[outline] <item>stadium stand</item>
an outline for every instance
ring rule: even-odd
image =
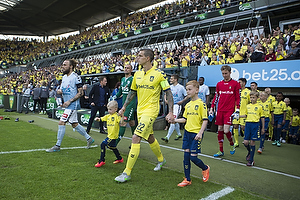
[[[192,79],[197,78],[193,70],[193,66],[217,65],[227,63],[245,63],[269,61],[269,57],[277,61],[299,59],[299,40],[300,22],[286,23],[281,29],[278,20],[261,20],[261,15],[267,15],[262,11],[258,14],[259,2],[240,1],[218,1],[193,1],[182,1],[169,4],[146,11],[132,13],[122,20],[117,20],[104,25],[86,30],[80,34],[44,42],[36,40],[23,40],[16,38],[12,40],[0,40],[1,51],[0,56],[2,69],[12,65],[26,65],[25,71],[8,74],[0,80],[0,94],[19,94],[24,84],[30,84],[34,87],[46,80],[49,87],[55,88],[61,78],[62,74],[59,65],[64,59],[75,58],[80,61],[76,71],[86,79],[89,84],[93,78],[105,73],[113,73],[126,64],[131,64],[135,70],[139,68],[135,60],[135,53],[142,47],[150,48],[155,50],[155,56],[154,65],[171,73],[178,72],[179,67],[189,66],[191,70],[187,73],[182,72],[180,76]],[[165,64],[169,53],[172,64]],[[183,64],[184,57],[190,59],[188,63]],[[268,28],[264,27],[270,23],[274,23]],[[279,6],[275,7],[279,10],[285,10]],[[252,9],[245,7],[250,5]],[[273,54],[269,52],[273,49]],[[170,67],[175,70],[170,71]]]

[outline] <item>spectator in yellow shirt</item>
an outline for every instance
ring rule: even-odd
[[[276,61],[280,61],[281,60],[286,59],[286,52],[281,45],[278,45],[275,55],[276,55]]]
[[[226,60],[226,64],[231,64],[235,63],[235,61],[233,57],[233,55],[234,54],[230,53],[229,52],[228,57]]]
[[[220,55],[219,58],[219,65],[225,64],[225,59],[223,59],[223,55]]]
[[[236,48],[235,52],[234,53],[234,59],[236,63],[243,63],[244,52],[241,50],[241,46],[239,44]]]
[[[210,63],[210,65],[219,65],[219,61],[217,61],[217,57],[218,56],[214,55],[213,54],[212,59]]]
[[[184,52],[183,50],[182,55],[180,55],[181,67],[188,67],[190,64],[190,58],[185,50]]]

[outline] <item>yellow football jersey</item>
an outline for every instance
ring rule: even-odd
[[[240,109],[240,115],[245,115],[247,108],[247,106],[250,102],[250,93],[251,91],[247,88],[246,88],[242,90],[241,93]]]
[[[292,114],[292,108],[289,106],[287,106],[286,119],[284,120],[291,120]]]
[[[170,89],[170,86],[163,71],[160,70],[154,67],[153,67],[145,73],[144,69],[135,72],[133,80],[131,87],[132,90],[137,91],[138,104],[137,109],[137,115],[139,116],[144,115],[156,118],[159,112],[160,107],[159,102],[161,90],[166,90]]]
[[[272,104],[274,112],[274,114],[278,115],[282,114],[287,111],[287,109],[286,105],[283,101],[277,102],[279,101],[274,101]]]
[[[259,122],[260,120],[260,118],[265,117],[263,109],[263,107],[257,103],[255,104],[249,104],[247,105],[246,116],[247,114],[246,122]]]
[[[106,121],[107,123],[107,129],[108,135],[106,136],[110,139],[117,139],[119,136],[119,123],[121,119],[121,117],[116,113],[112,114],[108,114],[102,117],[101,116],[101,121]]]
[[[271,95],[269,95],[267,99],[267,102],[268,100],[271,104],[276,101],[275,97]]]
[[[207,111],[206,104],[200,99],[198,99],[194,101],[190,101],[190,102],[186,104],[185,109],[183,116],[187,121],[185,127],[185,129],[189,132],[195,133],[199,133],[200,130],[202,125],[203,120],[207,120]]]
[[[300,124],[300,118],[297,114],[296,116],[292,116],[292,122],[291,126],[299,126]]]
[[[264,101],[266,102],[262,102],[258,103],[263,107],[264,114],[266,118],[271,116],[271,112],[273,112],[273,108],[270,102],[268,101]]]

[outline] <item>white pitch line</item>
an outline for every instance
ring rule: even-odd
[[[0,152],[0,154],[5,154],[20,153],[26,153],[30,152],[43,151],[48,150],[46,149],[32,149],[30,150],[26,150],[14,151]],[[81,146],[79,147],[69,147],[61,148],[61,150],[65,150],[76,149],[82,149],[87,147],[85,146]],[[90,146],[90,148],[93,148],[98,146],[96,145],[92,145],[94,146]]]
[[[300,177],[298,176],[288,174],[272,170],[267,169],[254,166],[250,167],[252,168],[268,172],[272,173],[289,177],[293,178],[298,179],[300,180]],[[225,159],[221,158],[216,158],[210,155],[202,154],[198,154],[201,156],[213,159],[215,159],[226,162],[238,165],[245,166],[247,166],[243,163],[242,163]],[[165,148],[183,152],[183,150],[178,148],[162,145],[160,143],[160,146]],[[53,119],[45,118],[38,116],[34,116],[36,117],[47,120],[56,122],[58,120]],[[38,149],[36,150],[24,150],[25,152],[40,151],[42,151]],[[18,153],[22,153],[24,152],[18,151],[12,151],[11,152]],[[129,140],[131,140],[131,138],[124,136],[126,137],[121,137]],[[85,148],[83,147],[70,147],[75,149],[78,148]],[[0,154],[4,154],[7,152],[0,152]],[[141,142],[146,143],[148,143],[149,142],[143,141]],[[91,129],[93,131],[97,131],[92,129]],[[41,150],[45,150],[47,149],[43,149]],[[63,149],[65,148],[60,148]]]
[[[231,187],[227,187],[217,192],[211,194],[205,198],[200,199],[202,200],[216,200],[234,191],[234,188]]]
[[[252,168],[268,172],[285,176],[293,178],[298,179],[300,180],[300,177],[298,176],[288,174],[272,170],[259,167],[254,166],[250,167]],[[205,157],[222,161],[238,165],[244,166],[246,167],[245,163],[242,163],[225,159],[221,158],[216,158],[210,155],[203,154],[199,153],[198,155]],[[160,146],[165,148],[174,150],[183,152],[183,150],[178,148],[162,145],[160,143]],[[130,139],[131,141],[131,138],[125,137],[122,138]],[[149,142],[143,141],[141,142],[146,143],[148,143]]]

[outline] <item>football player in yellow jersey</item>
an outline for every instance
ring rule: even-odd
[[[272,145],[276,145],[280,148],[281,144],[279,140],[281,135],[282,127],[285,123],[286,115],[287,107],[286,109],[286,104],[282,101],[283,97],[283,93],[282,92],[278,92],[276,96],[276,101],[275,101],[272,103],[273,109],[274,110],[272,116],[272,123],[274,130],[274,140],[275,140],[272,144]]]
[[[294,107],[292,111],[293,115],[291,118],[289,135],[290,143],[295,144],[297,143],[297,137],[299,137],[298,130],[299,130],[300,122],[300,118],[298,114],[298,110],[299,109],[295,108]]]
[[[138,99],[137,112],[138,121],[138,125],[132,137],[132,143],[127,162],[126,167],[122,174],[116,177],[114,181],[121,182],[125,182],[131,179],[130,174],[139,155],[140,151],[140,144],[143,137],[149,144],[151,149],[158,159],[158,163],[154,170],[155,171],[159,171],[166,162],[161,152],[159,144],[153,134],[153,124],[159,112],[160,107],[159,103],[161,90],[165,90],[168,103],[169,112],[166,118],[169,122],[174,122],[173,109],[173,96],[171,92],[169,84],[164,73],[160,70],[152,66],[151,62],[154,58],[154,54],[152,50],[148,49],[141,49],[138,54],[136,60],[143,68],[140,70],[135,72],[130,91],[119,113],[122,116],[127,106],[137,95]]]
[[[284,102],[286,105],[287,109],[285,123],[282,128],[282,130],[280,138],[280,142],[282,143],[286,143],[286,139],[287,131],[289,130],[290,122],[292,115],[292,108],[288,105],[290,105],[290,99],[285,97]]]
[[[265,88],[265,91],[268,95],[267,102],[268,100],[271,104],[272,106],[272,102],[274,102],[276,100],[274,96],[271,95],[271,88],[267,87],[269,88]],[[273,136],[273,126],[271,122],[270,124],[269,122],[268,131],[268,135],[269,133],[268,140],[269,141],[271,141],[271,139]],[[272,121],[272,115],[270,115],[270,122]]]
[[[265,123],[264,128],[265,126],[265,131],[267,130],[270,120],[270,116],[272,111],[273,113],[273,108],[271,103],[268,100],[267,102],[268,94],[264,92],[260,92],[259,95],[261,102],[259,103],[263,108],[264,113],[265,117]],[[257,152],[260,154],[261,154],[264,148],[264,142],[266,137],[266,133],[261,133],[260,138],[260,144],[259,148]]]
[[[247,105],[247,107],[245,115],[241,115],[240,117],[246,117],[245,134],[244,141],[244,145],[248,151],[248,153],[246,157],[247,162],[248,160],[247,166],[252,167],[254,164],[255,142],[256,141],[260,140],[260,130],[263,135],[265,131],[264,123],[265,125],[264,112],[262,106],[257,103],[257,98],[258,100],[259,93],[251,90],[250,95],[250,99],[251,103]],[[262,125],[260,128],[260,120]],[[249,146],[249,142],[250,140],[250,144]]]
[[[252,82],[251,81],[250,86],[251,91],[258,92],[259,94],[260,91],[258,89],[258,84],[256,82]],[[257,102],[260,103],[261,103],[261,101],[258,97]]]
[[[240,98],[241,98],[240,103],[240,113],[241,115],[245,115],[247,107],[246,107],[250,102],[250,91],[249,89],[245,87],[247,83],[247,80],[244,78],[239,78],[239,82],[241,87]],[[245,118],[240,118],[239,120],[235,119],[232,120],[233,127],[234,141],[235,139],[234,146],[235,147],[239,147],[239,143],[238,139],[239,133],[239,124],[240,126],[241,132],[241,136],[245,135],[244,134],[245,126]]]
[[[202,160],[197,157],[199,152],[201,154],[201,144],[204,132],[208,123],[207,112],[206,104],[198,97],[199,87],[199,83],[193,79],[186,84],[187,97],[191,98],[190,102],[186,104],[184,113],[183,118],[175,119],[175,123],[186,123],[185,128],[182,149],[184,149],[184,161],[183,159],[185,177],[183,181],[177,185],[180,187],[184,187],[191,184],[190,172],[191,166],[190,160],[197,166],[202,169],[203,179],[204,183],[208,181],[210,168],[209,166],[204,164]]]
[[[119,125],[121,120],[121,118],[117,113],[118,108],[118,104],[117,101],[111,101],[107,104],[108,114],[102,117],[97,117],[96,116],[95,121],[105,121],[107,122],[108,134],[107,136],[103,141],[100,146],[101,148],[101,153],[99,161],[95,164],[95,167],[101,167],[105,165],[105,161],[106,147],[112,150],[115,155],[117,159],[112,163],[114,164],[123,163],[123,159],[120,154],[117,148],[117,144],[116,141],[118,138],[119,129]]]

